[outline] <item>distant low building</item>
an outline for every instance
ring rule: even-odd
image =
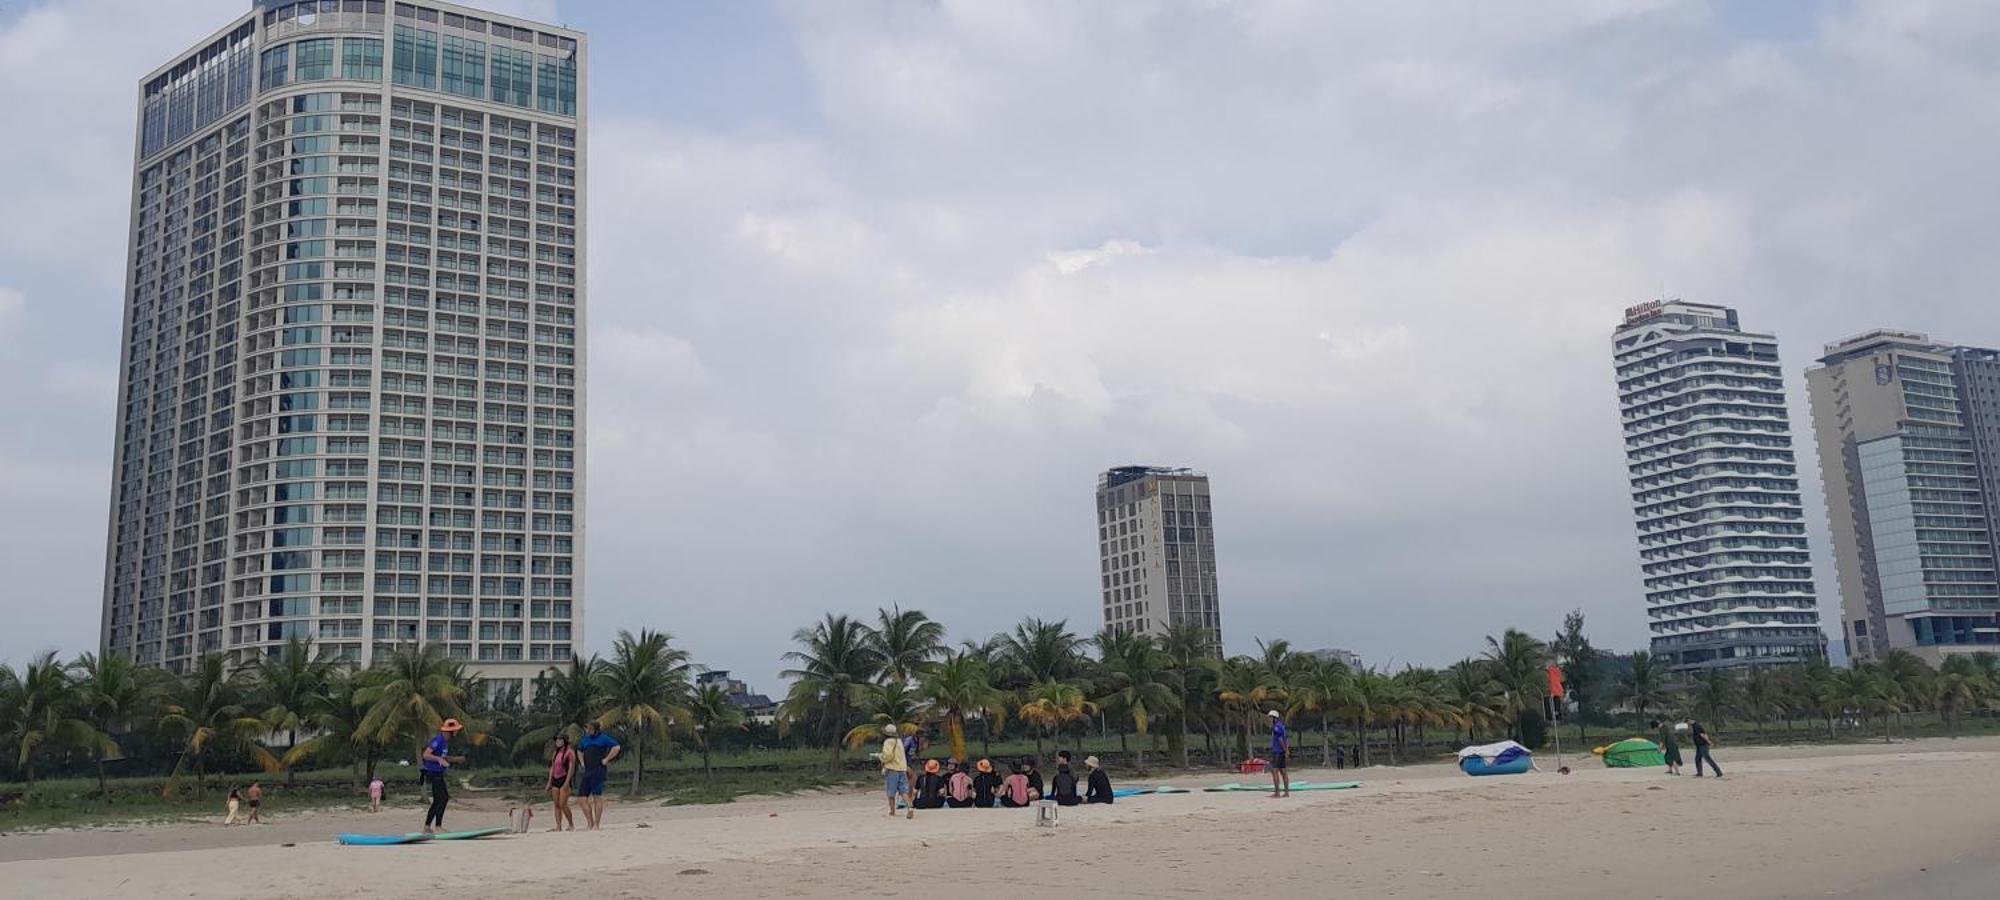
[[[695,681],[697,687],[716,685],[721,687],[731,703],[744,713],[746,719],[764,725],[775,723],[777,703],[764,694],[752,692],[745,682],[731,678],[729,670],[710,670],[697,674]]]
[[[1341,663],[1351,671],[1361,671],[1365,668],[1359,655],[1349,650],[1337,648],[1325,648],[1307,651],[1303,651],[1303,655],[1325,661],[1335,661]]]

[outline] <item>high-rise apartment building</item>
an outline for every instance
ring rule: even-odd
[[[292,637],[312,637],[323,654],[362,663],[393,646],[432,642],[505,686],[570,657],[582,635],[585,45],[582,33],[444,3],[371,0],[262,1],[140,82],[120,390],[106,561],[101,649],[179,672],[207,653],[246,663]]]
[[[1161,636],[1174,624],[1193,623],[1207,628],[1217,649],[1221,644],[1214,541],[1208,476],[1185,468],[1127,466],[1110,469],[1099,477],[1096,495],[1104,626],[1119,633]]]
[[[1824,652],[1776,337],[1742,330],[1733,308],[1671,300],[1630,307],[1613,337],[1615,365],[1653,653],[1668,657],[1678,671],[1761,665],[1795,660]]]
[[[1807,377],[1842,603],[1844,640],[1852,659],[1867,661],[1901,648],[1937,663],[1948,653],[2000,650],[2000,580],[1996,580],[2000,510],[1995,503],[2000,457],[2000,352],[1942,345],[1920,333],[1876,330],[1832,344]]]

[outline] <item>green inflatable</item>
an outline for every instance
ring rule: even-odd
[[[1665,761],[1662,748],[1651,740],[1634,737],[1603,747],[1596,748],[1593,752],[1601,757],[1608,768],[1632,768],[1665,766]]]

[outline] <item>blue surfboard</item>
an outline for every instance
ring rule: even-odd
[[[419,834],[388,835],[346,834],[338,834],[337,839],[341,845],[368,846],[395,845],[417,843],[429,840],[430,836]]]

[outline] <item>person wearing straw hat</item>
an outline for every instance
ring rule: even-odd
[[[1281,715],[1275,708],[1266,712],[1272,723],[1272,734],[1270,746],[1270,760],[1269,769],[1272,775],[1273,789],[1272,798],[1288,797],[1290,788],[1288,769],[1288,732]]]
[[[998,803],[998,795],[1003,784],[1003,778],[996,773],[990,760],[982,759],[976,762],[976,773],[973,777],[974,800],[973,805],[978,808],[994,808]]]
[[[447,771],[454,762],[463,762],[463,757],[448,756],[451,737],[464,728],[456,718],[446,718],[440,725],[437,733],[429,741],[422,752],[421,767],[423,779],[430,786],[431,802],[424,819],[423,834],[432,834],[443,828],[445,810],[450,800]]]

